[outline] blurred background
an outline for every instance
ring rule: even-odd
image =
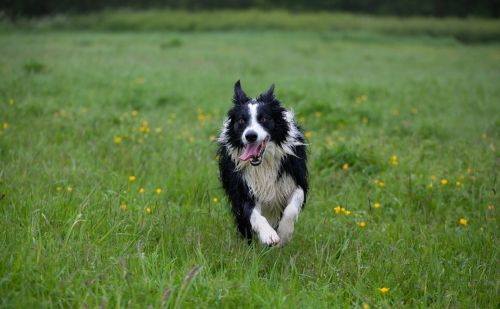
[[[208,31],[253,30],[357,31],[388,34],[407,35],[448,36],[463,42],[485,42],[498,41],[500,37],[500,0],[461,0],[457,1],[445,0],[402,0],[398,1],[334,0],[330,1],[316,0],[311,1],[299,0],[288,1],[252,0],[235,1],[223,0],[200,1],[196,0],[156,0],[136,1],[96,0],[74,1],[52,0],[5,0],[0,3],[0,30],[10,30],[22,28],[33,29],[54,29],[130,31]]]
[[[462,17],[473,16],[498,17],[500,13],[498,0],[400,0],[396,1],[386,0],[371,1],[367,0],[244,0],[237,1],[229,0],[211,0],[207,1],[195,0],[146,0],[142,1],[130,0],[90,0],[76,1],[54,0],[4,0],[0,6],[11,17],[28,16],[40,16],[63,13],[87,13],[107,9],[125,8],[134,9],[156,9],[161,8],[191,10],[238,9],[285,9],[298,12],[305,11],[338,11],[384,15],[411,16],[417,15],[422,16],[458,16]]]

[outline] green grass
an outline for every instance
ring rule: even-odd
[[[61,15],[36,20],[18,20],[15,26],[27,29],[43,30],[47,29],[125,31],[206,31],[271,30],[330,31],[340,32],[351,31],[366,31],[399,36],[404,35],[415,35],[435,37],[450,37],[460,41],[469,43],[486,42],[500,42],[500,21],[496,19],[472,18],[452,18],[412,17],[400,18],[325,12],[319,13],[296,13],[285,11],[261,11],[257,10],[241,11],[200,11],[195,13],[183,11],[155,10],[144,11],[112,10],[84,15],[69,16]],[[0,29],[12,29],[14,25],[4,21]]]
[[[0,35],[0,124],[8,126],[0,131],[0,307],[161,307],[192,308],[196,307],[315,308],[350,307],[428,307],[499,308],[498,170],[500,139],[500,53],[498,44],[467,46],[448,38],[394,37],[364,32],[354,33],[247,31],[192,33],[160,32],[39,32],[13,31]],[[310,196],[297,224],[294,239],[283,250],[246,244],[237,234],[218,180],[213,138],[219,130],[238,78],[249,94],[256,95],[275,82],[278,96],[286,106],[293,109],[310,135]],[[337,203],[351,211],[349,216],[334,213]],[[391,165],[391,155],[398,156],[398,166]],[[468,219],[468,226],[459,225],[460,218]],[[375,179],[385,182],[384,189],[374,183]],[[381,287],[391,288],[385,295],[378,291]],[[448,179],[449,185],[440,185],[440,179]],[[379,210],[370,206],[380,201]]]

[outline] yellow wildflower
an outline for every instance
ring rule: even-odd
[[[139,114],[140,113],[136,110],[135,110],[131,112],[131,116],[133,117],[137,117]]]
[[[57,186],[56,189],[57,193],[58,192],[62,191],[62,186]]]
[[[219,201],[219,199],[217,197],[213,197],[212,201],[215,203],[218,203]]]
[[[370,307],[368,304],[364,303],[363,305],[363,309],[369,309]]]
[[[390,291],[390,288],[386,287],[383,287],[378,289],[382,294],[384,294]]]
[[[73,190],[74,189],[70,186],[69,186],[66,188],[67,192],[72,192]]]
[[[162,128],[159,128],[159,127],[155,129],[155,131],[158,135],[159,134],[162,132]]]
[[[472,173],[472,169],[470,168],[467,169],[467,174],[471,174]]]
[[[299,117],[298,121],[301,125],[302,124],[305,122],[305,117],[301,116],[302,117]]]
[[[468,220],[464,218],[461,218],[459,221],[460,225],[467,226],[468,224]]]
[[[136,176],[132,175],[128,177],[129,181],[132,182],[136,180]]]
[[[379,181],[378,185],[380,188],[384,188],[385,187],[385,183],[383,181]]]
[[[122,140],[122,137],[118,136],[115,136],[113,139],[114,143],[117,144],[121,144]]]
[[[144,192],[145,194],[145,190],[142,186],[139,190],[139,193],[143,194]]]
[[[349,216],[351,212],[345,209],[343,209],[343,213],[345,216]]]
[[[152,209],[149,207],[148,206],[145,210],[148,215],[150,215],[152,213]]]
[[[431,180],[435,181],[436,180],[436,176],[434,175],[432,175],[431,178]]]
[[[349,167],[349,163],[345,163],[342,165],[342,169],[344,170],[348,170],[350,166]]]
[[[203,123],[206,119],[206,115],[202,114],[198,114],[197,116],[198,122]]]
[[[120,205],[120,208],[123,210],[127,210],[128,206],[127,208],[127,205],[124,203]]]
[[[316,118],[320,118],[322,115],[322,113],[320,112],[315,112],[314,114]]]
[[[391,164],[394,166],[398,165],[398,159],[397,155],[392,155],[391,158]]]
[[[9,123],[7,122],[3,122],[2,124],[2,128],[5,129],[7,129],[9,127]]]
[[[447,179],[443,178],[443,180],[442,178],[440,182],[441,184],[442,185],[448,185],[448,183],[449,183]]]
[[[366,226],[366,222],[362,221],[358,223],[359,227],[361,228],[365,228]]]
[[[373,182],[374,184],[378,185],[380,181],[379,179],[374,179]]]
[[[199,122],[203,124],[207,119],[208,117],[209,116],[205,114],[202,110],[198,109],[197,117],[198,121]]]
[[[375,202],[373,205],[373,208],[378,209],[382,206],[381,205],[379,202]]]
[[[367,95],[359,95],[361,96],[357,96],[355,100],[357,104],[365,102],[368,99]]]
[[[308,140],[309,139],[312,137],[312,132],[310,131],[305,131],[305,136]]]
[[[428,186],[429,189],[433,189],[433,183],[430,183]]]
[[[337,214],[338,215],[341,211],[343,208],[342,209],[340,205],[338,205],[334,208],[335,214]]]
[[[156,188],[155,190],[156,194],[160,195],[162,191],[162,189],[160,188]]]
[[[456,187],[461,187],[462,185],[460,181],[456,181]]]
[[[8,103],[10,104],[8,105],[12,105],[11,106],[15,104],[15,103],[14,99],[10,98],[12,99],[9,99]]]
[[[492,204],[491,204],[487,206],[489,210],[494,210],[495,208],[496,207]]]

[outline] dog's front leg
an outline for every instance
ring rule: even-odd
[[[304,201],[304,192],[301,187],[297,187],[290,198],[287,206],[284,211],[278,227],[278,234],[280,238],[279,246],[282,247],[288,243],[291,239],[293,234],[294,228],[294,223],[296,222]]]
[[[261,215],[260,209],[261,209],[260,205],[257,203],[253,209],[250,217],[250,221],[252,228],[257,234],[261,243],[269,246],[273,246],[279,243],[280,239],[278,235],[274,229],[270,225],[265,217]]]

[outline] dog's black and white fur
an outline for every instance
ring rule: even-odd
[[[295,122],[293,113],[285,109],[274,96],[274,85],[267,91],[255,99],[249,98],[242,89],[238,80],[234,87],[233,107],[229,111],[218,140],[218,148],[220,176],[223,187],[231,203],[239,232],[250,240],[254,234],[264,245],[276,245],[283,246],[290,241],[294,230],[294,225],[304,205],[308,189],[305,140],[303,132]]]

